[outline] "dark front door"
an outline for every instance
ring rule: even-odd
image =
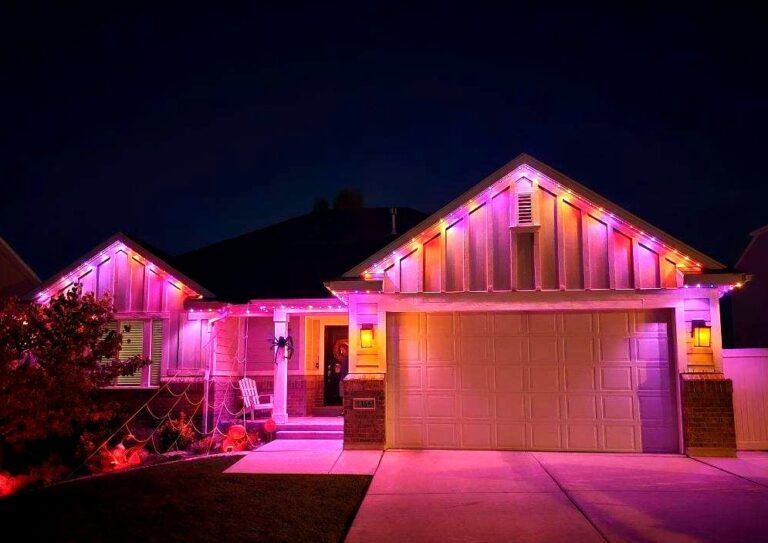
[[[348,355],[349,351],[348,338],[348,330],[347,326],[325,326],[324,379],[324,400],[325,405],[342,405],[342,381],[348,370]]]

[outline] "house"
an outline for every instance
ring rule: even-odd
[[[12,248],[6,241],[0,238],[0,298],[7,296],[17,296],[22,295],[41,282],[36,274]]]
[[[730,381],[723,377],[719,298],[742,285],[746,278],[624,210],[571,179],[523,153],[429,217],[408,211],[375,210],[305,216],[190,253],[168,263],[119,233],[33,292],[40,302],[78,282],[98,294],[114,293],[118,321],[129,321],[153,366],[115,386],[115,391],[151,390],[164,382],[194,383],[209,401],[201,403],[225,418],[239,407],[233,384],[242,375],[252,376],[263,390],[274,394],[273,418],[279,425],[296,415],[313,415],[325,406],[343,405],[345,448],[446,448],[733,454],[735,443]],[[294,349],[271,349],[273,339],[292,336]]]
[[[733,341],[734,347],[741,348],[768,348],[768,313],[766,309],[768,302],[768,225],[751,233],[751,240],[736,264],[735,268],[752,276],[748,291],[736,292],[731,296],[730,301]]]

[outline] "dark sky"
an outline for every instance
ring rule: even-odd
[[[762,12],[652,9],[505,11],[440,3],[418,10],[378,1],[347,9],[256,7],[256,2],[216,2],[218,9],[185,3],[145,9],[65,2],[44,8],[21,2],[0,7],[0,233],[45,278],[119,229],[131,233],[169,252],[180,252],[308,211],[316,195],[332,197],[341,186],[358,187],[372,206],[409,206],[431,212],[524,150],[712,256],[732,265],[748,240],[749,231],[768,223],[768,181],[764,172],[768,119],[768,85],[765,80],[768,18]]]

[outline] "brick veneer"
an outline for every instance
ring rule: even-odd
[[[386,443],[385,428],[386,413],[385,394],[385,374],[348,374],[344,380],[344,449],[383,449]],[[373,398],[375,402],[375,410],[353,410],[353,398]]]
[[[288,416],[310,416],[314,407],[321,407],[324,401],[323,380],[323,375],[288,375],[287,408]],[[253,376],[260,394],[272,394],[274,387],[274,376],[266,375],[264,376]]]
[[[733,405],[733,388],[731,379],[724,379],[723,374],[681,374],[681,391],[685,453],[694,456],[736,456],[736,448],[735,427]]]

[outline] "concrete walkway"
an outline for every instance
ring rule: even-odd
[[[768,541],[768,453],[744,453],[737,459],[693,459],[675,455],[632,455],[482,451],[386,451],[366,497],[348,535],[347,543],[372,542],[547,541],[611,542],[626,541],[661,542],[736,541]]]
[[[248,454],[227,469],[224,473],[299,474],[349,474],[374,475],[382,455],[382,451],[344,451],[342,440],[321,439],[317,440],[285,439],[277,439]]]

